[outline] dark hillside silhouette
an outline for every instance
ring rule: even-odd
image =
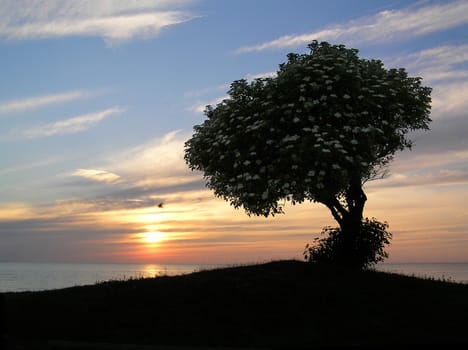
[[[419,345],[438,344],[468,344],[468,286],[375,272],[330,268],[294,261],[284,261],[252,266],[236,267],[195,273],[183,276],[101,283],[97,285],[34,293],[7,293],[6,297],[10,334],[19,344],[32,344],[30,348],[42,342],[79,342],[192,346],[217,346],[259,348],[284,348],[358,347],[398,348],[405,344]]]

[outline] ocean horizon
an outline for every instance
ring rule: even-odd
[[[94,284],[112,280],[125,280],[135,278],[151,278],[161,276],[172,276],[186,274],[202,270],[231,266],[234,264],[156,264],[86,263],[24,263],[0,262],[0,292],[15,292],[36,291],[57,289]],[[429,278],[460,283],[468,283],[468,263],[385,263],[376,265],[375,270],[388,272],[424,278]]]
[[[136,278],[151,278],[159,276],[169,276],[185,274],[217,266],[213,265],[177,264],[144,264],[132,263],[128,264],[116,263],[29,263],[23,262],[19,263],[5,262],[0,262],[0,292],[12,292],[35,291],[56,289],[94,284],[112,280],[124,280]]]

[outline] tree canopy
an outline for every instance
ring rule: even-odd
[[[376,176],[392,159],[396,152],[411,147],[412,143],[407,136],[411,130],[427,129],[430,122],[430,88],[422,85],[420,77],[409,77],[405,69],[386,69],[382,61],[358,58],[358,50],[314,41],[309,45],[310,54],[289,53],[287,62],[280,65],[276,76],[252,81],[238,80],[230,84],[229,97],[214,107],[208,105],[205,112],[207,118],[202,124],[194,126],[194,135],[185,143],[185,159],[191,169],[203,171],[208,187],[214,190],[215,195],[223,198],[237,208],[243,207],[248,214],[268,216],[283,212],[280,201],[286,199],[294,204],[308,200],[325,204],[339,223],[353,210],[362,212],[366,198],[361,187],[364,182]]]

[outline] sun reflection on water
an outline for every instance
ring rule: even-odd
[[[143,269],[143,274],[145,278],[152,278],[160,276],[165,273],[166,269],[165,269],[158,265],[152,264],[147,264],[149,265],[145,265]]]

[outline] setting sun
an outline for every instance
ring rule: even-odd
[[[152,244],[157,243],[163,240],[164,236],[161,232],[151,231],[153,232],[146,232],[142,234],[144,242],[147,243]]]

